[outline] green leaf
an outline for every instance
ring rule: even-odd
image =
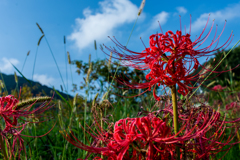
[[[28,83],[32,86],[32,85],[31,81],[28,80],[16,67],[10,62],[12,65],[22,77],[26,80],[27,80]]]
[[[181,93],[180,99],[182,100],[184,97]]]
[[[217,81],[212,81],[211,83],[206,86],[209,87],[215,83]]]
[[[72,107],[64,97],[56,90],[55,90],[54,86],[53,89],[61,98],[66,104],[67,102],[67,104],[70,108],[71,110],[72,108]]]

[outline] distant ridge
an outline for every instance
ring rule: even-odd
[[[34,82],[36,81],[29,80],[32,84],[33,89],[32,87],[31,93],[33,94],[33,98],[34,97],[41,92],[42,94],[43,95],[52,97],[53,93],[54,90],[51,88],[45,85],[40,84],[39,82]],[[2,76],[6,86],[7,90],[10,95],[12,89],[13,91],[16,87],[16,83],[15,80],[14,75],[7,75],[3,73],[0,73],[3,75],[1,76],[0,74],[0,80],[2,80]],[[18,78],[18,84],[19,88],[24,86],[25,85],[31,87],[27,80],[26,80],[22,77],[17,76]],[[73,99],[73,96],[69,95],[66,94],[57,90],[66,100],[69,96],[70,99]],[[56,92],[54,95],[54,99],[61,99],[59,95]]]

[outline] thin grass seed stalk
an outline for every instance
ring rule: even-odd
[[[96,101],[98,97],[99,93],[97,93],[94,98],[92,102],[92,105],[93,107],[96,103]]]
[[[67,52],[68,59],[68,63],[71,64],[71,61],[69,52]]]
[[[25,106],[30,105],[34,103],[37,103],[49,101],[53,98],[51,97],[46,96],[42,97],[37,97],[31,98],[27,100],[20,101],[15,107],[15,108],[13,109],[18,110]]]
[[[140,16],[142,12],[145,5],[145,0],[142,0],[141,5],[138,12],[138,16]]]
[[[4,85],[1,79],[0,81],[0,95],[2,92],[3,87],[4,89]]]
[[[91,53],[89,56],[89,68],[87,74],[86,81],[87,85],[89,82],[89,78],[92,71],[92,66],[91,57]]]
[[[42,39],[45,35],[43,34],[39,39],[37,46],[39,46]]]
[[[62,130],[65,129],[65,126],[63,122],[63,112],[62,107],[63,109],[62,104],[60,100],[58,100],[58,105],[59,111],[58,116],[60,127]]]
[[[71,112],[70,119],[69,123],[68,128],[71,128],[74,114],[76,111],[76,103],[78,95],[78,93],[76,93],[73,100],[73,107]]]
[[[15,82],[18,83],[18,79],[15,71],[14,74]]]
[[[36,23],[36,24],[41,32],[43,35],[44,33],[42,29],[38,23]]]
[[[94,41],[94,47],[96,51],[97,49],[97,44],[95,39]]]
[[[102,101],[107,98],[108,92],[109,91],[105,92],[103,96],[102,97]]]

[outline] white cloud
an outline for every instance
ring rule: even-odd
[[[182,7],[178,7],[176,8],[179,14],[183,14],[187,13],[187,12],[186,8]]]
[[[92,14],[92,11],[88,8],[86,8],[83,12],[85,18],[78,18],[75,20],[76,24],[75,24],[73,33],[69,36],[68,35],[68,39],[75,41],[75,46],[80,50],[90,45],[93,45],[94,40],[102,41],[108,37],[106,36],[111,36],[114,29],[118,27],[127,23],[133,22],[136,19],[138,11],[138,7],[132,3],[128,0],[105,0],[101,2],[99,2],[101,13],[97,12],[99,13]]]
[[[162,11],[162,12],[153,17],[152,22],[150,26],[150,29],[157,29],[159,26],[158,20],[160,23],[160,25],[162,25],[166,23],[167,21],[168,16],[169,18],[169,13],[168,13],[164,11]]]
[[[12,74],[12,73],[14,70],[13,66],[12,65],[12,64],[16,66],[19,62],[17,59],[12,58],[8,59],[4,57],[0,60],[0,71],[8,74]]]
[[[48,75],[43,75],[35,74],[33,76],[33,80],[36,81],[37,81],[43,85],[48,85],[46,86],[52,85],[53,81],[54,83],[54,78],[46,76]]]
[[[222,23],[226,22],[223,20],[230,20],[235,18],[239,18],[240,16],[240,4],[236,4],[231,7],[226,7],[225,9],[210,13],[210,16],[209,22],[211,22],[211,20],[215,19],[215,24],[218,23]],[[209,14],[209,13],[205,13],[201,15],[200,16],[197,20],[193,22],[191,26],[191,30],[194,32],[200,30],[202,30],[205,26],[206,25]]]

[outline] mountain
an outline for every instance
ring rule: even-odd
[[[48,96],[52,97],[53,93],[54,90],[51,88],[45,85],[42,85],[38,82],[34,82],[36,81],[28,80],[32,83],[32,87],[27,80],[22,77],[17,76],[18,80],[18,88],[22,87],[26,85],[29,87],[31,87],[31,92],[33,95],[33,97],[37,96],[40,93],[42,93],[41,96]],[[4,81],[5,84],[8,92],[10,95],[11,91],[12,89],[13,91],[16,87],[16,84],[14,75],[7,75],[3,73],[1,73],[0,78],[0,80]],[[66,94],[57,90],[66,100],[68,98],[73,99],[73,96],[69,95]],[[54,93],[54,98],[57,99],[61,99],[59,95],[56,93]]]

